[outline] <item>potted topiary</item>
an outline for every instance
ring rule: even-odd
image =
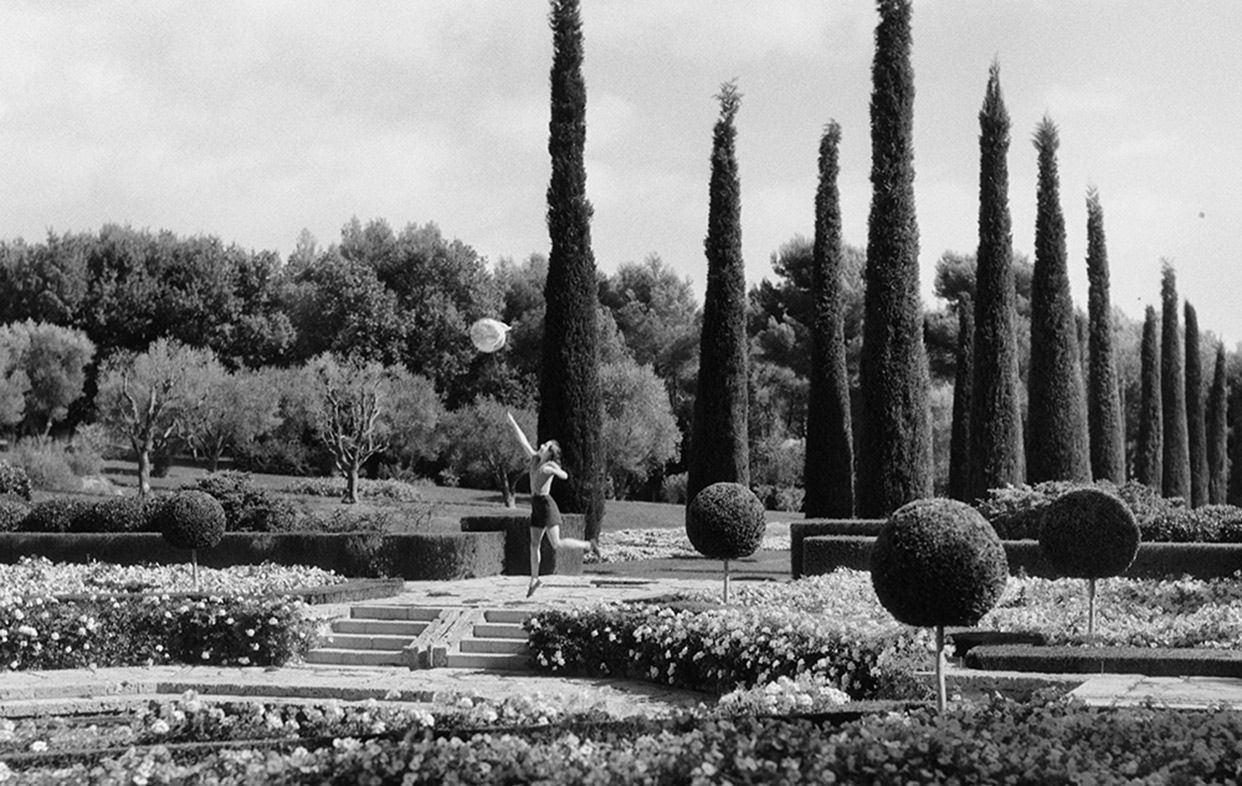
[[[1140,540],[1140,530],[1133,512],[1118,496],[1096,488],[1082,488],[1062,495],[1050,503],[1044,511],[1039,540],[1042,553],[1062,576],[1088,579],[1088,635],[1094,635],[1096,579],[1119,575],[1131,565],[1137,553]]]
[[[197,549],[214,547],[220,542],[225,531],[225,514],[220,502],[210,495],[200,491],[188,490],[173,493],[154,506],[151,523],[152,527],[163,534],[166,541],[176,548],[190,549],[191,553],[193,584],[197,591],[198,585]]]
[[[981,514],[965,503],[946,499],[925,499],[906,504],[893,513],[879,532],[871,554],[871,579],[879,601],[897,620],[908,625],[935,628],[938,709],[943,711],[946,705],[944,669],[944,630],[946,626],[972,626],[998,602],[1008,579],[1008,565],[1003,546],[994,529]]]
[[[709,558],[724,560],[723,600],[727,604],[729,599],[729,561],[752,555],[762,543],[766,528],[765,508],[751,490],[739,483],[719,482],[706,487],[697,494],[688,507],[686,521],[686,532],[691,543],[698,552]]]

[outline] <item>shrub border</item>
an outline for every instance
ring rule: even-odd
[[[1128,578],[1170,578],[1185,575],[1201,579],[1228,577],[1242,569],[1242,544],[1140,543],[1136,559],[1121,576]],[[856,535],[803,534],[798,548],[799,562],[791,572],[794,577],[825,574],[839,567],[869,571],[871,549],[875,542],[875,537]],[[1057,579],[1060,575],[1042,553],[1037,540],[1002,541],[1012,574],[1024,573],[1029,576]],[[791,524],[791,561],[794,555]]]
[[[1177,676],[1242,677],[1242,653],[1236,650],[1179,648],[1048,646],[1010,644],[1006,645],[982,645],[974,647],[966,654],[965,661],[968,668],[995,671],[1091,674],[1107,673],[1170,677]]]
[[[465,516],[459,520],[462,533],[504,533],[503,575],[530,576],[529,544],[530,540],[530,515],[519,513]],[[569,549],[558,553],[546,539],[542,542],[540,556],[540,576],[558,573],[564,575],[581,575],[583,571],[582,554],[576,550]],[[562,514],[561,534],[566,537],[582,539],[585,532],[585,517],[581,514]]]
[[[502,571],[505,536],[501,532],[453,533],[238,533],[226,533],[218,546],[199,551],[199,565],[216,568],[268,562],[283,565],[305,565],[326,569],[350,577],[376,578],[385,576],[407,580],[449,580],[496,575]],[[143,563],[182,564],[189,562],[189,551],[172,548],[159,533],[0,533],[0,562],[14,563],[24,556],[44,556],[56,562],[79,563],[97,561],[126,565]]]

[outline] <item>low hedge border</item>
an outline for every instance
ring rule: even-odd
[[[877,536],[885,521],[880,519],[808,519],[790,522],[790,546],[791,574],[794,579],[802,578],[803,556],[803,542],[805,538],[824,535],[845,536]]]
[[[1119,647],[1047,646],[1009,644],[975,646],[966,654],[965,663],[968,668],[983,670],[1081,674],[1092,673],[1139,674],[1149,676],[1167,676],[1242,677],[1242,651],[1214,649]]]
[[[503,575],[530,576],[530,515],[515,514],[468,516],[460,518],[461,531],[465,533],[502,532],[504,537]],[[558,553],[545,538],[541,546],[539,575],[558,573],[564,575],[582,575],[582,552],[570,548]],[[561,536],[583,539],[585,531],[585,520],[583,514],[562,514]]]
[[[1135,560],[1121,576],[1129,578],[1170,578],[1185,575],[1202,579],[1228,577],[1242,569],[1242,544],[1148,543],[1141,543]],[[793,577],[827,574],[840,567],[869,571],[871,549],[875,542],[875,537],[856,535],[809,535],[803,537],[800,546],[800,565],[792,571]],[[1042,553],[1038,542],[1032,540],[1002,541],[1011,574],[1023,573],[1033,577],[1056,578],[1060,575]]]
[[[323,568],[345,576],[370,578],[389,577],[410,580],[450,580],[496,575],[502,571],[505,534],[498,532],[457,533],[226,533],[218,546],[198,552],[199,565],[220,568],[241,564],[307,565]],[[24,556],[44,556],[55,562],[80,563],[98,561],[126,565],[143,563],[180,564],[189,561],[189,552],[171,547],[160,534],[152,533],[0,533],[0,561],[14,563]]]

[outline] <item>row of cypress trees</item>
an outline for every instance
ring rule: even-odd
[[[1113,356],[1107,256],[1099,194],[1087,192],[1089,306],[1085,365],[1069,284],[1057,169],[1058,130],[1046,116],[1033,135],[1039,164],[1027,439],[1020,414],[1011,218],[1008,203],[1009,122],[996,62],[992,63],[980,115],[980,198],[976,296],[959,304],[960,336],[952,441],[951,495],[970,500],[1003,485],[1057,479],[1125,479],[1125,442],[1117,368]],[[918,230],[914,199],[911,0],[878,0],[871,106],[872,200],[869,218],[857,442],[853,432],[844,342],[841,283],[843,248],[838,187],[840,126],[830,121],[821,137],[815,211],[812,355],[807,431],[805,512],[808,516],[877,517],[933,492],[929,379],[918,279]],[[598,535],[604,507],[595,281],[583,158],[586,98],[579,0],[550,0],[554,46],[549,143],[552,166],[547,215],[551,244],[546,292],[547,310],[539,424],[540,439],[560,439],[571,480],[559,486],[562,507],[586,514],[588,539]],[[706,257],[708,266],[698,385],[688,460],[688,498],[718,480],[748,484],[746,303],[735,119],[742,100],[735,82],[722,85],[712,144]],[[1175,279],[1166,264],[1162,284],[1163,342],[1157,346],[1155,310],[1148,307],[1142,348],[1143,382],[1135,477],[1198,504],[1224,499],[1226,371],[1221,347],[1206,411],[1201,398],[1197,319],[1186,304],[1186,369],[1183,377]]]

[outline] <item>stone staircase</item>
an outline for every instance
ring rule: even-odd
[[[306,663],[310,665],[337,666],[404,666],[411,669],[441,667],[489,670],[530,671],[525,632],[522,625],[532,609],[492,609],[468,607],[432,607],[367,603],[352,606],[348,617],[331,621],[330,631],[316,648],[307,653]]]

